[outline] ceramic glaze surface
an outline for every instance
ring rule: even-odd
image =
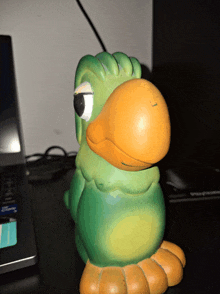
[[[159,169],[155,164],[163,158],[168,151],[170,142],[170,124],[167,106],[163,97],[157,88],[148,81],[141,79],[141,67],[137,59],[129,57],[122,53],[111,54],[104,52],[95,56],[87,55],[81,59],[76,71],[74,101],[76,128],[76,134],[80,147],[76,160],[76,170],[69,189],[65,194],[65,202],[75,222],[75,238],[78,251],[86,266],[80,284],[80,293],[144,293],[159,294],[164,292],[168,286],[178,283],[182,277],[182,269],[185,264],[185,259],[184,255],[179,247],[171,243],[163,241],[165,225],[165,208],[162,190],[159,184]]]

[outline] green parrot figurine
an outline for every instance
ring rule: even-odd
[[[80,294],[112,293],[125,294],[160,294],[165,292],[168,287],[178,284],[182,279],[185,262],[185,256],[181,248],[174,244],[163,240],[165,224],[165,207],[162,190],[159,184],[159,169],[155,164],[167,154],[170,142],[170,122],[167,106],[163,97],[157,88],[150,82],[141,78],[141,66],[137,59],[119,52],[112,54],[103,52],[95,56],[85,55],[80,61],[77,68],[75,78],[74,106],[75,112],[76,134],[80,148],[76,158],[76,169],[69,190],[65,192],[64,199],[76,226],[75,233],[75,240],[78,252],[86,265],[80,283]]]

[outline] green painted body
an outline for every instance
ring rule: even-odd
[[[138,62],[134,59],[132,60],[133,68],[137,70],[133,74],[126,70],[121,70],[117,73],[114,73],[114,67],[111,68],[111,61],[110,54],[106,53],[98,54],[99,59],[111,70],[105,72],[105,76],[94,74],[92,68],[92,64],[86,68],[86,62],[80,64],[76,73],[76,87],[87,80],[92,86],[94,91],[94,105],[92,117],[89,122],[84,121],[76,115],[76,129],[77,137],[80,147],[76,160],[76,170],[71,183],[70,188],[65,194],[65,202],[76,225],[76,244],[80,255],[85,263],[89,259],[91,263],[102,267],[107,266],[123,266],[136,263],[144,259],[149,257],[156,252],[162,242],[165,225],[165,208],[163,196],[159,183],[159,170],[156,166],[140,171],[127,171],[121,170],[113,166],[104,159],[92,151],[89,147],[86,140],[86,129],[89,124],[100,112],[107,99],[114,89],[123,82],[133,78],[139,78],[141,73],[140,66]],[[123,55],[118,54],[117,61],[121,66],[126,68],[126,62],[124,62]],[[95,57],[88,57],[88,63],[94,62],[94,68],[97,68]]]

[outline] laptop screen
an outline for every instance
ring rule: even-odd
[[[24,158],[22,152],[21,134],[18,107],[17,95],[13,59],[11,39],[9,36],[0,36],[0,166],[12,165],[15,164],[24,163]]]

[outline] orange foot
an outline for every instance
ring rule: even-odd
[[[137,264],[128,265],[123,267],[100,267],[92,265],[88,260],[82,276],[80,284],[80,294],[108,294],[112,293],[117,294],[161,294],[165,292],[168,287],[176,285],[182,280],[183,274],[183,268],[186,262],[184,253],[181,248],[174,244],[164,240],[157,252],[149,258],[142,261]]]

